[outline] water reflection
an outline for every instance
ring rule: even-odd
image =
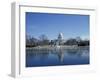
[[[70,64],[68,65],[72,64],[70,65],[77,64],[88,64],[89,62],[89,48],[79,48],[77,49],[68,49],[64,50],[66,49],[62,50],[64,49],[55,50],[57,49],[53,50],[40,50],[36,51],[38,50],[28,49],[26,51],[26,67],[38,66],[42,66],[55,65],[62,65],[62,64],[66,65]]]

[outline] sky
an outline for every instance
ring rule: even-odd
[[[58,14],[52,13],[38,13],[30,12],[26,12],[26,34],[32,36],[36,38],[39,38],[40,35],[44,34],[50,39],[57,39],[59,33],[63,33],[64,39],[73,38],[79,37],[89,39],[89,15],[85,15],[73,14],[60,14],[56,13]]]

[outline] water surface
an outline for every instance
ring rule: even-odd
[[[76,65],[89,64],[89,48],[79,48],[77,49],[63,49],[65,50],[60,49],[48,50],[50,51],[46,50],[40,50],[26,49],[26,67],[32,67],[47,66],[53,66],[68,65]]]

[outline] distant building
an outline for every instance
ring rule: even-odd
[[[64,44],[65,40],[64,42],[63,35],[63,33],[59,33],[58,36],[58,38],[52,41],[55,43],[52,45],[60,45]]]
[[[63,39],[63,33],[59,33],[57,41],[58,45],[62,45],[64,40]]]
[[[58,38],[59,41],[62,41],[63,39],[63,34],[61,33],[59,33]]]

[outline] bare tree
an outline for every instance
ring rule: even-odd
[[[47,36],[43,34],[44,35],[39,36],[40,41],[40,45],[48,45],[49,44],[49,40]]]
[[[33,37],[34,36],[26,35],[26,47],[33,47],[38,46],[38,44],[39,40]]]

